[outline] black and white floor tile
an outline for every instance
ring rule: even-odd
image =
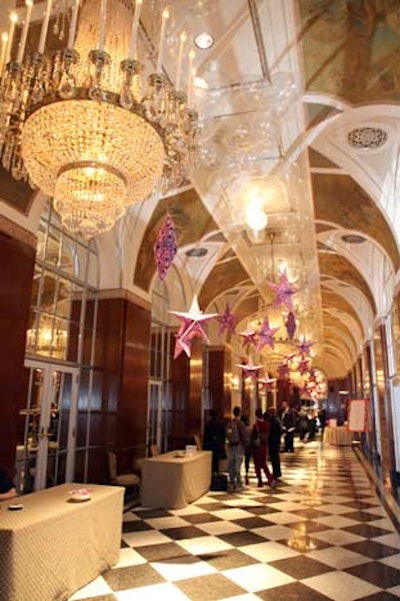
[[[183,509],[172,510],[137,507],[124,514],[123,530],[120,560],[116,566],[73,595],[69,601],[204,601],[388,601],[400,599],[400,535],[375,490],[364,469],[351,448],[326,446],[317,442],[299,446],[294,455],[282,455],[283,479],[275,489],[257,488],[255,477],[251,477],[249,486],[239,494],[210,492],[195,503]]]

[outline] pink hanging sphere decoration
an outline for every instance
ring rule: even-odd
[[[285,325],[289,340],[293,341],[294,337],[297,327],[297,325],[294,313],[290,311],[285,322]]]
[[[154,247],[154,254],[157,266],[158,274],[160,280],[164,280],[177,252],[177,243],[174,225],[171,215],[168,212],[158,235]]]

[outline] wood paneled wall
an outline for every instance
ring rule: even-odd
[[[23,373],[26,333],[28,325],[35,255],[35,251],[32,247],[5,234],[0,231],[0,337],[1,341],[0,350],[0,387],[1,409],[0,432],[0,462],[12,475],[14,463],[18,432],[18,412],[24,406],[23,389]]]
[[[89,481],[108,482],[108,469],[106,449],[115,450],[126,465],[132,459],[145,454],[150,347],[150,311],[124,298],[98,300],[95,353],[94,396],[93,405],[97,408],[91,411],[90,424],[90,439],[95,457],[89,461]],[[82,428],[82,435],[86,426],[85,411],[79,411],[78,424],[78,439]],[[86,312],[87,323],[92,324],[93,301],[89,301]],[[88,327],[83,351],[84,357],[88,353],[91,331]],[[79,301],[74,309],[79,312]]]
[[[202,424],[202,400],[203,378],[203,352],[204,346],[200,341],[195,340],[192,346],[190,361],[190,392],[186,412],[186,432],[189,436],[201,434]]]
[[[210,408],[215,409],[222,418],[229,419],[231,415],[231,388],[230,384],[231,362],[231,354],[229,348],[222,346],[216,347],[207,347],[205,351],[207,354],[207,359],[205,362],[205,367],[208,371],[207,377],[205,378],[208,383],[208,388],[206,392],[208,396]]]

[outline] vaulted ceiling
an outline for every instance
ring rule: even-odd
[[[197,293],[202,311],[222,311],[228,301],[245,329],[248,319],[260,316],[273,301],[272,289],[265,283],[275,277],[282,262],[299,289],[295,302],[299,320],[299,334],[316,341],[314,364],[332,377],[344,376],[351,368],[378,321],[390,311],[400,263],[399,246],[398,159],[400,102],[400,6],[398,0],[281,0],[169,0],[172,13],[164,68],[173,80],[176,64],[176,44],[180,30],[186,29],[190,44],[200,32],[211,33],[215,43],[208,49],[196,51],[196,101],[201,120],[200,152],[198,162],[184,189],[174,191],[169,197],[132,210],[126,219],[126,227],[96,241],[102,253],[120,234],[134,264],[129,285],[141,294],[149,294],[154,283],[155,267],[151,258],[154,241],[165,213],[169,210],[175,222],[179,249],[172,277],[188,280],[187,295]],[[255,237],[246,225],[243,209],[248,182],[272,191],[265,204],[269,224]],[[29,217],[32,206],[32,192],[26,185],[13,182],[4,171],[0,171],[0,194],[7,208]],[[143,0],[142,35],[155,39],[163,0]],[[201,247],[206,254],[188,252]]]

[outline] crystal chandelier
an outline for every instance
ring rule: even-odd
[[[138,61],[137,46],[141,0],[132,5],[130,0],[85,0],[81,8],[76,0],[68,7],[69,33],[66,48],[49,55],[45,47],[53,0],[47,0],[37,52],[24,54],[32,7],[32,0],[26,0],[26,18],[21,32],[18,55],[15,60],[9,57],[16,20],[11,22],[6,51],[0,59],[2,73],[0,89],[0,136],[2,163],[15,179],[26,179],[53,199],[65,227],[88,238],[110,229],[123,214],[127,205],[145,199],[160,183],[163,190],[180,185],[186,177],[196,149],[197,113],[188,106],[188,96],[193,89],[193,57],[189,57],[188,94],[173,86],[163,71],[162,64],[166,23],[169,16],[167,8],[162,13],[156,69],[142,83],[143,65]],[[180,81],[184,37],[179,48],[176,82]]]

